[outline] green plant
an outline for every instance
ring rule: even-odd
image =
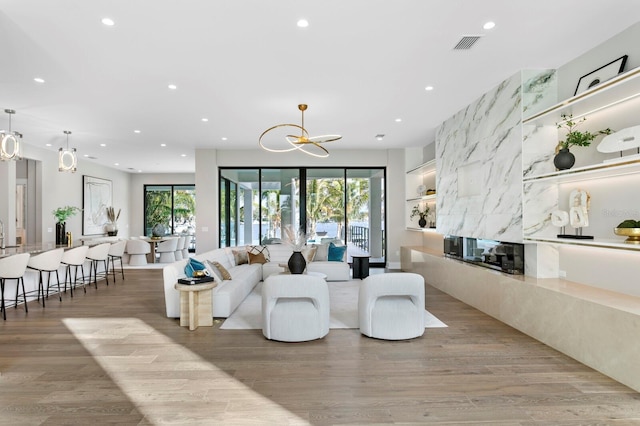
[[[426,219],[426,217],[431,209],[426,205],[425,204],[424,209],[420,209],[420,205],[415,205],[412,210],[411,212],[410,219],[412,219],[416,216],[418,216],[422,219]]]
[[[121,211],[121,209],[118,210],[117,215],[115,212],[114,208],[111,206],[106,208],[106,212],[109,222],[114,223],[117,221],[120,215]]]
[[[625,220],[618,225],[617,228],[640,228],[640,221],[633,220],[631,219],[627,219],[629,220]]]
[[[566,129],[568,132],[564,141],[559,141],[559,149],[567,149],[572,146],[589,146],[596,137],[600,135],[609,135],[613,131],[609,128],[602,130],[598,130],[595,134],[588,131],[582,132],[574,129],[586,120],[586,116],[576,121],[573,120],[572,114],[561,114],[562,121],[556,124],[558,129]]]
[[[52,212],[58,222],[63,223],[70,217],[76,214],[82,210],[78,207],[72,206],[66,206],[64,207],[60,207],[56,209]]]

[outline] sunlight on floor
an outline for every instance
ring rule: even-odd
[[[275,424],[307,425],[307,421],[289,412],[281,406],[256,392],[191,351],[173,341],[137,318],[69,318],[62,321],[67,327],[135,405],[150,424],[214,424],[222,422],[236,424],[261,422]]]

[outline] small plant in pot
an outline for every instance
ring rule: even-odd
[[[121,212],[120,208],[116,214],[114,207],[106,207],[106,213],[108,221],[105,225],[105,230],[109,236],[116,236],[118,232],[117,221],[119,218]]]
[[[81,211],[81,209],[77,207],[73,206],[66,206],[57,208],[52,212],[57,221],[56,224],[56,245],[67,245],[66,226],[66,220]]]
[[[570,169],[575,163],[575,156],[568,150],[572,146],[589,146],[594,139],[600,135],[609,135],[613,131],[609,128],[592,133],[588,131],[582,132],[575,128],[586,121],[586,117],[574,121],[571,114],[561,114],[562,121],[556,124],[557,128],[567,130],[567,134],[564,141],[559,142],[556,149],[556,155],[554,158],[554,164],[557,169],[562,170]]]
[[[426,226],[427,222],[426,218],[430,210],[429,206],[425,204],[424,208],[421,209],[419,205],[415,205],[412,210],[411,212],[410,219],[412,219],[417,216],[419,217],[419,221],[418,222],[419,226],[423,228]]]

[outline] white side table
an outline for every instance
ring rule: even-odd
[[[188,326],[190,330],[194,330],[199,326],[213,326],[212,303],[212,289],[218,285],[214,282],[209,282],[205,283],[192,285],[176,283],[174,288],[180,292],[180,326]]]

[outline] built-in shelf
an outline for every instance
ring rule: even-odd
[[[436,198],[436,194],[431,194],[433,195],[427,195],[419,197],[411,198],[410,198],[405,201],[411,202],[420,201],[424,201],[435,200]]]
[[[585,239],[554,238],[552,237],[524,237],[524,243],[529,242],[553,244],[584,246],[604,248],[609,248],[625,250],[640,251],[640,244],[625,243],[623,239],[613,239],[596,238],[591,240]]]
[[[554,125],[562,114],[572,114],[574,119],[579,118],[627,101],[640,96],[640,67],[638,67],[619,75],[588,90],[565,100],[553,106],[524,119],[522,124],[549,125]]]
[[[636,158],[629,160],[622,157],[621,158],[587,166],[574,168],[573,169],[557,171],[539,175],[524,178],[523,183],[534,182],[543,182],[559,183],[591,179],[599,179],[614,176],[618,176],[628,174],[634,174],[640,172],[640,159]]]
[[[437,233],[435,232],[437,232],[436,228],[427,228],[413,227],[407,226],[406,229],[410,231],[429,232]]]
[[[417,167],[407,171],[406,173],[409,174],[424,174],[432,172],[435,172],[436,168],[436,160],[434,159],[424,163]]]

